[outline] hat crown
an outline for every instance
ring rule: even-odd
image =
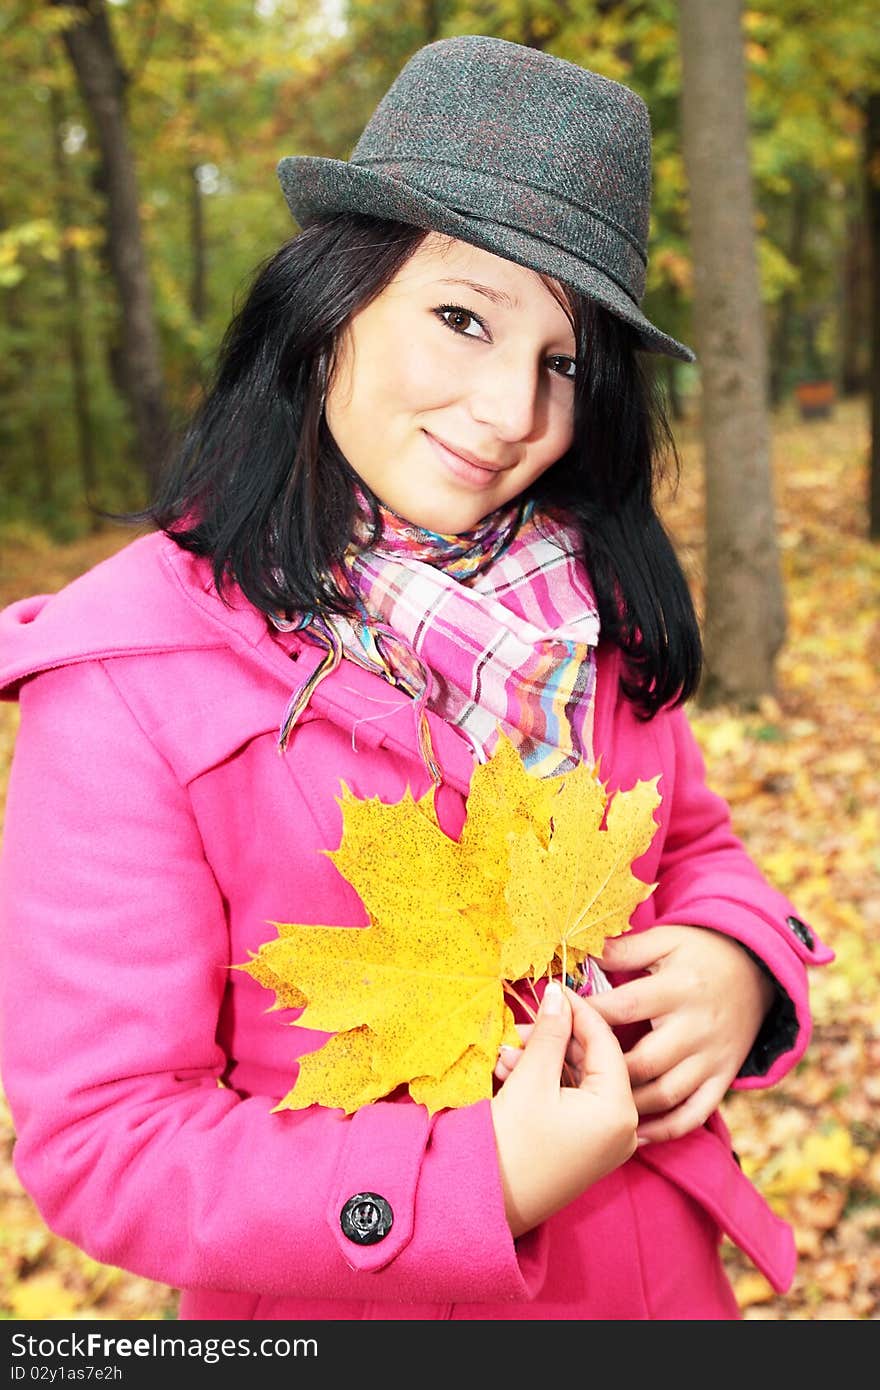
[[[599,219],[621,234],[637,254],[622,285],[637,303],[643,295],[651,196],[651,130],[648,109],[638,94],[618,83],[542,51],[486,36],[464,35],[429,43],[411,57],[380,101],[351,154],[351,162],[424,187],[454,206],[456,174],[471,173],[460,210],[475,216],[474,195],[483,189],[487,218],[497,210],[497,180],[518,189],[528,216],[534,218],[536,204],[529,191],[539,195],[554,223],[564,207]]]
[[[282,158],[277,172],[290,209],[302,228],[340,214],[370,215],[409,224],[468,242],[554,279],[587,296],[636,330],[641,348],[692,361],[694,352],[653,325],[640,308],[645,288],[651,196],[651,127],[647,106],[635,92],[617,82],[541,50],[483,35],[461,35],[431,43],[414,52],[381,99],[347,161],[305,156]]]

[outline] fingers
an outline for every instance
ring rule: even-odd
[[[657,1017],[668,1008],[668,990],[664,983],[654,976],[649,976],[618,985],[607,992],[590,997],[591,1004],[607,1023],[617,1027],[647,1021]]]
[[[639,1144],[662,1142],[682,1137],[702,1125],[717,1108],[716,1093],[710,1085],[698,1089],[680,1105],[662,1114],[648,1118],[641,1116],[637,1132]]]
[[[670,937],[664,927],[656,927],[644,932],[628,932],[620,936],[606,939],[598,961],[603,970],[625,971],[650,969],[675,945],[675,937]]]
[[[569,1082],[574,1074],[579,1079],[592,1074],[607,1073],[609,1069],[622,1079],[626,1078],[626,1063],[615,1036],[591,998],[589,1002],[567,988],[562,996],[569,1006],[570,1031],[565,1039],[560,1021],[565,1015],[564,1007],[559,1016],[551,1009],[542,1008],[538,1018],[543,1019],[537,1045],[545,1050],[548,1039],[552,1039],[550,1049],[551,1059],[546,1069],[552,1080],[557,1078],[555,1067],[560,1045],[564,1043],[562,1056]],[[538,1026],[537,1024],[516,1025],[524,1046],[519,1048],[505,1044],[501,1046],[494,1072],[496,1078],[502,1083],[520,1066]],[[530,1074],[545,1076],[542,1064]],[[550,1003],[559,987],[554,981]]]
[[[507,1219],[514,1238],[544,1221],[592,1184],[627,1160],[635,1150],[638,1113],[632,1098],[624,1059],[614,1034],[587,1001],[553,981],[548,983],[532,1030],[511,1074],[490,1100]],[[577,1054],[577,1078],[564,1074],[564,1062],[569,1053]]]
[[[501,1082],[505,1081],[515,1068],[523,1052],[523,1048],[517,1048],[506,1044],[501,1046],[493,1075]]]
[[[687,1060],[663,1073],[658,1073],[642,1084],[636,1084],[630,1067],[630,1078],[634,1098],[641,1117],[645,1118],[668,1112],[684,1104],[708,1080],[691,1058]]]
[[[625,1058],[615,1034],[592,1002],[570,993],[572,1016],[572,1037],[579,1044],[582,1054],[580,1086],[587,1084],[590,1077],[599,1075],[625,1083],[628,1090],[628,1072]]]
[[[522,1046],[518,1047],[508,1044],[503,1044],[499,1049],[498,1059],[494,1071],[494,1075],[501,1083],[511,1074],[523,1052],[523,1048],[532,1032],[533,1025],[518,1023],[515,1026]]]
[[[550,981],[546,986],[530,1037],[516,1064],[516,1073],[522,1084],[531,1082],[541,1085],[549,1083],[558,1085],[571,1033],[571,1002],[557,981]]]

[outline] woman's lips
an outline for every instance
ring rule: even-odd
[[[500,465],[492,465],[475,461],[474,457],[462,454],[425,430],[426,437],[443,464],[456,478],[477,488],[484,488],[492,485],[497,475],[506,470]]]

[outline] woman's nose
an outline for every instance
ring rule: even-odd
[[[539,426],[542,401],[540,368],[530,361],[497,358],[486,363],[473,379],[470,394],[470,408],[475,421],[490,426],[500,438],[512,442],[528,439]]]

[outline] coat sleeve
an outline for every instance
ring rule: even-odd
[[[738,940],[766,969],[776,984],[776,999],[734,1085],[739,1088],[773,1085],[803,1056],[811,1035],[807,967],[827,963],[834,955],[819,939],[813,928],[802,920],[792,902],[768,883],[733,831],[728,804],[707,786],[704,759],[684,710],[678,709],[662,715],[673,744],[672,756],[665,761],[663,795],[670,807],[653,900],[655,924],[688,924],[712,928]]]
[[[100,1261],[174,1287],[338,1300],[342,1317],[364,1299],[425,1303],[530,1299],[543,1279],[543,1239],[539,1232],[514,1244],[506,1224],[489,1103],[428,1117],[423,1106],[382,1101],[351,1117],[327,1108],[271,1113],[278,1096],[243,1096],[221,1082],[228,1063],[218,1039],[218,1019],[231,960],[224,900],[204,852],[187,791],[140,727],[102,664],[91,660],[36,676],[21,687],[21,717],[9,787],[0,870],[0,1062],[16,1134],[14,1159],[19,1178],[50,1228]],[[356,1246],[340,1231],[340,1206],[365,1186],[389,1201],[395,1220],[384,1241]]]

